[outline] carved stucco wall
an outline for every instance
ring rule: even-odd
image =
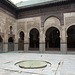
[[[48,28],[53,27],[59,28],[58,29],[60,32],[61,30],[60,20],[58,18],[54,17],[51,17],[47,19],[44,24],[44,28],[45,32],[46,32]]]
[[[64,27],[62,28],[66,31],[62,34],[64,35],[64,33],[66,38],[65,39],[67,42],[67,36],[68,38],[67,32],[68,28],[73,25],[75,25],[75,12],[70,12],[68,13],[64,13]]]
[[[75,12],[71,12],[69,13],[64,13],[64,23],[66,30],[67,32],[67,30],[70,26],[75,25]]]
[[[17,30],[18,37],[19,39],[19,34],[22,30],[23,31],[25,36],[24,39],[25,43],[29,43],[29,36],[30,38],[29,34],[31,29],[36,28],[40,33],[41,21],[41,17],[40,16],[38,17],[33,17],[29,18],[19,19],[17,21],[17,26],[18,32]]]
[[[56,17],[50,17],[48,18],[47,18],[44,24],[44,35],[45,35],[47,30],[51,27],[53,27],[57,28],[60,32],[60,37],[61,39],[61,34],[62,28],[60,22],[60,20]]]
[[[3,34],[4,33],[3,41],[6,42],[8,42],[8,35],[10,32],[10,26],[12,26],[13,30],[13,34],[17,33],[15,31],[16,27],[15,29],[16,23],[16,19],[8,15],[1,11],[0,12],[0,30]]]
[[[24,39],[25,43],[29,43],[29,36],[30,38],[29,34],[31,29],[35,28],[39,31],[40,35],[39,37],[40,39],[40,43],[45,43],[45,34],[48,28],[52,27],[56,27],[60,32],[60,37],[62,42],[65,42],[66,41],[67,33],[66,35],[67,31],[67,30],[71,25],[75,25],[75,12],[65,13],[64,14],[64,23],[63,27],[60,23],[60,20],[56,17],[48,17],[44,23],[44,27],[41,27],[41,16],[35,17],[25,18],[16,20],[16,19],[8,15],[1,11],[0,12],[0,32],[4,33],[3,41],[6,42],[8,42],[8,35],[10,32],[10,26],[12,26],[13,30],[13,34],[15,34],[15,38],[14,41],[17,42],[18,42],[19,34],[22,30],[23,31],[25,36],[24,38],[25,40]]]

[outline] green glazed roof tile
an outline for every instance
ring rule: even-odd
[[[24,1],[17,4],[16,3],[17,7],[27,6],[37,4],[50,1],[55,1],[53,0],[30,0],[28,1]]]

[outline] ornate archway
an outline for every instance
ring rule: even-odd
[[[60,34],[59,30],[55,27],[50,27],[52,28],[49,28],[46,32],[45,45],[46,50],[49,50],[47,51],[52,50],[60,50]]]
[[[67,31],[67,36],[68,34],[67,41],[67,47],[69,51],[75,51],[75,25],[73,25],[69,27]]]
[[[8,42],[8,51],[14,51],[14,41],[13,37],[9,37]]]
[[[33,28],[30,32],[29,36],[30,34],[29,45],[29,50],[39,50],[39,31],[35,28]]]
[[[18,44],[18,50],[24,50],[24,32],[22,30],[19,35],[20,39],[19,37]]]

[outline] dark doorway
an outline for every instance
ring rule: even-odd
[[[0,52],[4,51],[3,50],[3,40],[1,36],[0,37]]]
[[[46,32],[46,40],[45,38],[46,45],[45,43],[46,50],[60,50],[60,33],[58,29],[54,27],[49,28]]]
[[[69,51],[75,51],[75,25],[74,25],[70,27],[69,27],[67,31],[67,36],[68,34],[67,41],[67,47]]]
[[[34,28],[34,30],[33,28],[30,32],[30,41],[28,42],[30,42],[29,46],[29,50],[39,50],[39,31],[38,30]]]
[[[24,32],[22,30],[19,35],[20,37],[18,41],[18,50],[24,50]]]
[[[13,37],[9,37],[8,42],[8,51],[14,51],[14,42]]]

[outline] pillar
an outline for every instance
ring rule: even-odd
[[[18,42],[15,42],[14,45],[14,51],[18,51]]]
[[[18,51],[18,37],[19,36],[15,35],[14,40],[14,51]]]
[[[45,53],[45,37],[44,32],[42,27],[40,30],[40,35],[39,39],[40,39],[39,45],[40,49],[40,53]]]
[[[5,42],[3,44],[3,52],[8,52],[8,44],[9,43]]]
[[[29,44],[29,34],[27,33],[25,33],[24,42],[24,52],[27,53],[28,52]]]
[[[8,52],[8,34],[5,34],[5,36],[3,40],[3,52]]]
[[[60,42],[61,40],[61,46],[60,44],[62,54],[66,54],[67,52],[67,40],[66,31],[64,30],[62,30],[60,40],[61,38]]]

